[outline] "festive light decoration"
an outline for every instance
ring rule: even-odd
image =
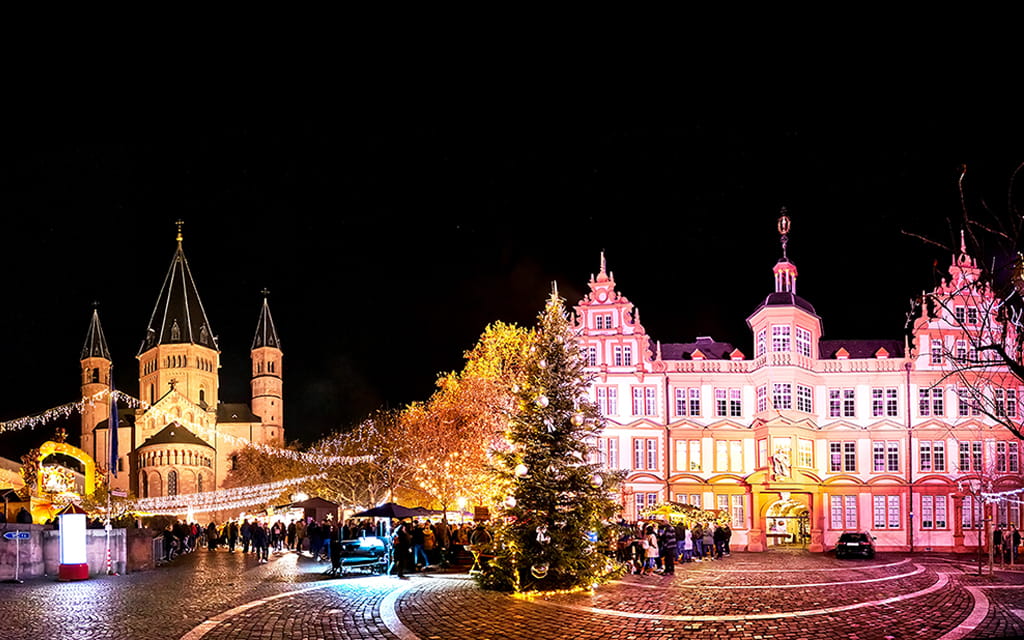
[[[58,406],[37,414],[8,421],[0,422],[0,433],[11,431],[34,428],[59,419],[65,419],[73,413],[80,412],[86,405],[90,406],[107,395],[110,391],[106,389],[79,401]]]
[[[286,487],[326,477],[326,472],[314,475],[306,476],[262,484],[200,493],[144,498],[128,503],[128,508],[136,512],[171,514],[182,513],[190,510],[196,512],[227,509],[237,506],[246,506],[259,503],[275,497]]]
[[[374,461],[372,456],[332,456],[310,452],[301,452],[254,442],[246,438],[219,432],[202,424],[186,420],[167,412],[153,408],[150,404],[116,390],[112,392],[117,402],[134,409],[142,409],[153,413],[165,419],[168,423],[175,422],[212,441],[219,439],[235,443],[240,446],[251,446],[267,454],[285,457],[319,466],[335,464],[356,464]],[[0,423],[0,433],[17,430],[34,428],[59,419],[65,419],[75,412],[79,413],[87,406],[92,407],[95,403],[106,400],[111,392],[108,388],[77,401],[58,406],[37,414]]]

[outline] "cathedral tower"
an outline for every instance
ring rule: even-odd
[[[268,292],[264,290],[264,298],[251,351],[252,371],[252,412],[261,419],[266,443],[271,444],[283,445],[283,395],[282,362],[283,354],[280,348],[280,342],[271,315],[266,297]]]
[[[101,424],[109,420],[110,412],[109,396],[105,392],[110,389],[112,361],[98,315],[98,311],[94,308],[80,360],[82,373],[81,388],[84,401],[81,413],[81,448],[99,463],[106,464],[106,443],[101,443],[97,446],[95,429]]]
[[[173,392],[179,394],[192,408],[185,414],[177,416],[193,423],[208,426],[214,421],[218,402],[220,354],[216,338],[212,331],[182,248],[181,222],[179,220],[176,250],[153,311],[138,355],[140,384],[139,395],[145,406],[157,405],[161,400]],[[167,416],[153,415],[143,423],[136,436],[136,445],[165,427],[170,420]],[[201,438],[205,433],[196,433]]]

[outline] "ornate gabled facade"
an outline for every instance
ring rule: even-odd
[[[1022,525],[1017,501],[985,499],[983,492],[1024,490],[1020,457],[1021,441],[977,409],[986,399],[1007,416],[1018,417],[1024,385],[990,361],[982,369],[963,365],[979,360],[964,329],[974,319],[980,333],[994,306],[990,291],[976,285],[977,271],[963,247],[949,270],[950,278],[934,291],[913,328],[913,341],[824,339],[823,323],[811,304],[797,294],[797,270],[785,254],[790,222],[781,216],[782,256],[773,269],[774,288],[747,318],[754,352],[748,356],[731,344],[704,337],[681,344],[652,343],[632,302],[618,292],[602,253],[599,273],[589,281],[590,292],[575,306],[575,323],[592,376],[591,395],[607,421],[596,447],[600,461],[608,468],[625,471],[626,481],[620,495],[625,516],[636,521],[649,508],[671,500],[729,514],[733,546],[759,552],[779,544],[800,544],[815,552],[833,549],[842,531],[870,531],[879,549],[964,551],[977,547],[987,514],[993,523]]]
[[[138,408],[118,406],[117,459],[110,467],[110,403],[104,391],[111,389],[112,359],[95,310],[81,356],[83,397],[100,399],[83,404],[81,446],[102,467],[117,471],[110,479],[112,488],[130,491],[141,498],[208,491],[221,488],[234,463],[236,452],[248,443],[281,447],[284,442],[282,352],[265,293],[251,352],[251,405],[223,403],[220,397],[220,351],[183,250],[180,222],[176,249],[138,352],[139,380]]]

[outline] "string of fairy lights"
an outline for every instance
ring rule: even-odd
[[[197,513],[232,509],[264,503],[279,496],[284,488],[327,477],[325,473],[311,475],[263,484],[198,493],[156,497],[139,499],[126,503],[127,510],[154,515],[173,515],[186,512]]]
[[[35,428],[53,421],[67,418],[73,413],[82,411],[98,402],[106,401],[112,393],[117,402],[134,409],[142,409],[169,422],[175,422],[208,439],[227,441],[240,446],[249,446],[269,455],[285,457],[318,466],[337,464],[346,465],[373,461],[373,456],[333,456],[317,453],[297,451],[256,442],[243,437],[219,431],[154,407],[148,403],[117,390],[105,389],[78,401],[64,404],[33,415],[7,421],[0,422],[0,434],[11,431]]]

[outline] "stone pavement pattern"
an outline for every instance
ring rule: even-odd
[[[253,555],[199,550],[155,571],[63,583],[47,578],[0,586],[0,638],[27,640],[88,639],[160,640],[381,639],[414,640],[555,640],[696,638],[889,640],[903,638],[951,640],[1024,637],[1024,571],[996,571],[995,576],[977,576],[977,564],[969,558],[880,553],[875,560],[837,560],[828,555],[779,550],[761,554],[735,553],[720,561],[678,565],[674,576],[627,576],[594,592],[522,598],[482,590],[463,573],[413,574],[409,581],[387,576],[325,577],[325,564],[291,553],[274,556],[269,564],[258,565]]]

